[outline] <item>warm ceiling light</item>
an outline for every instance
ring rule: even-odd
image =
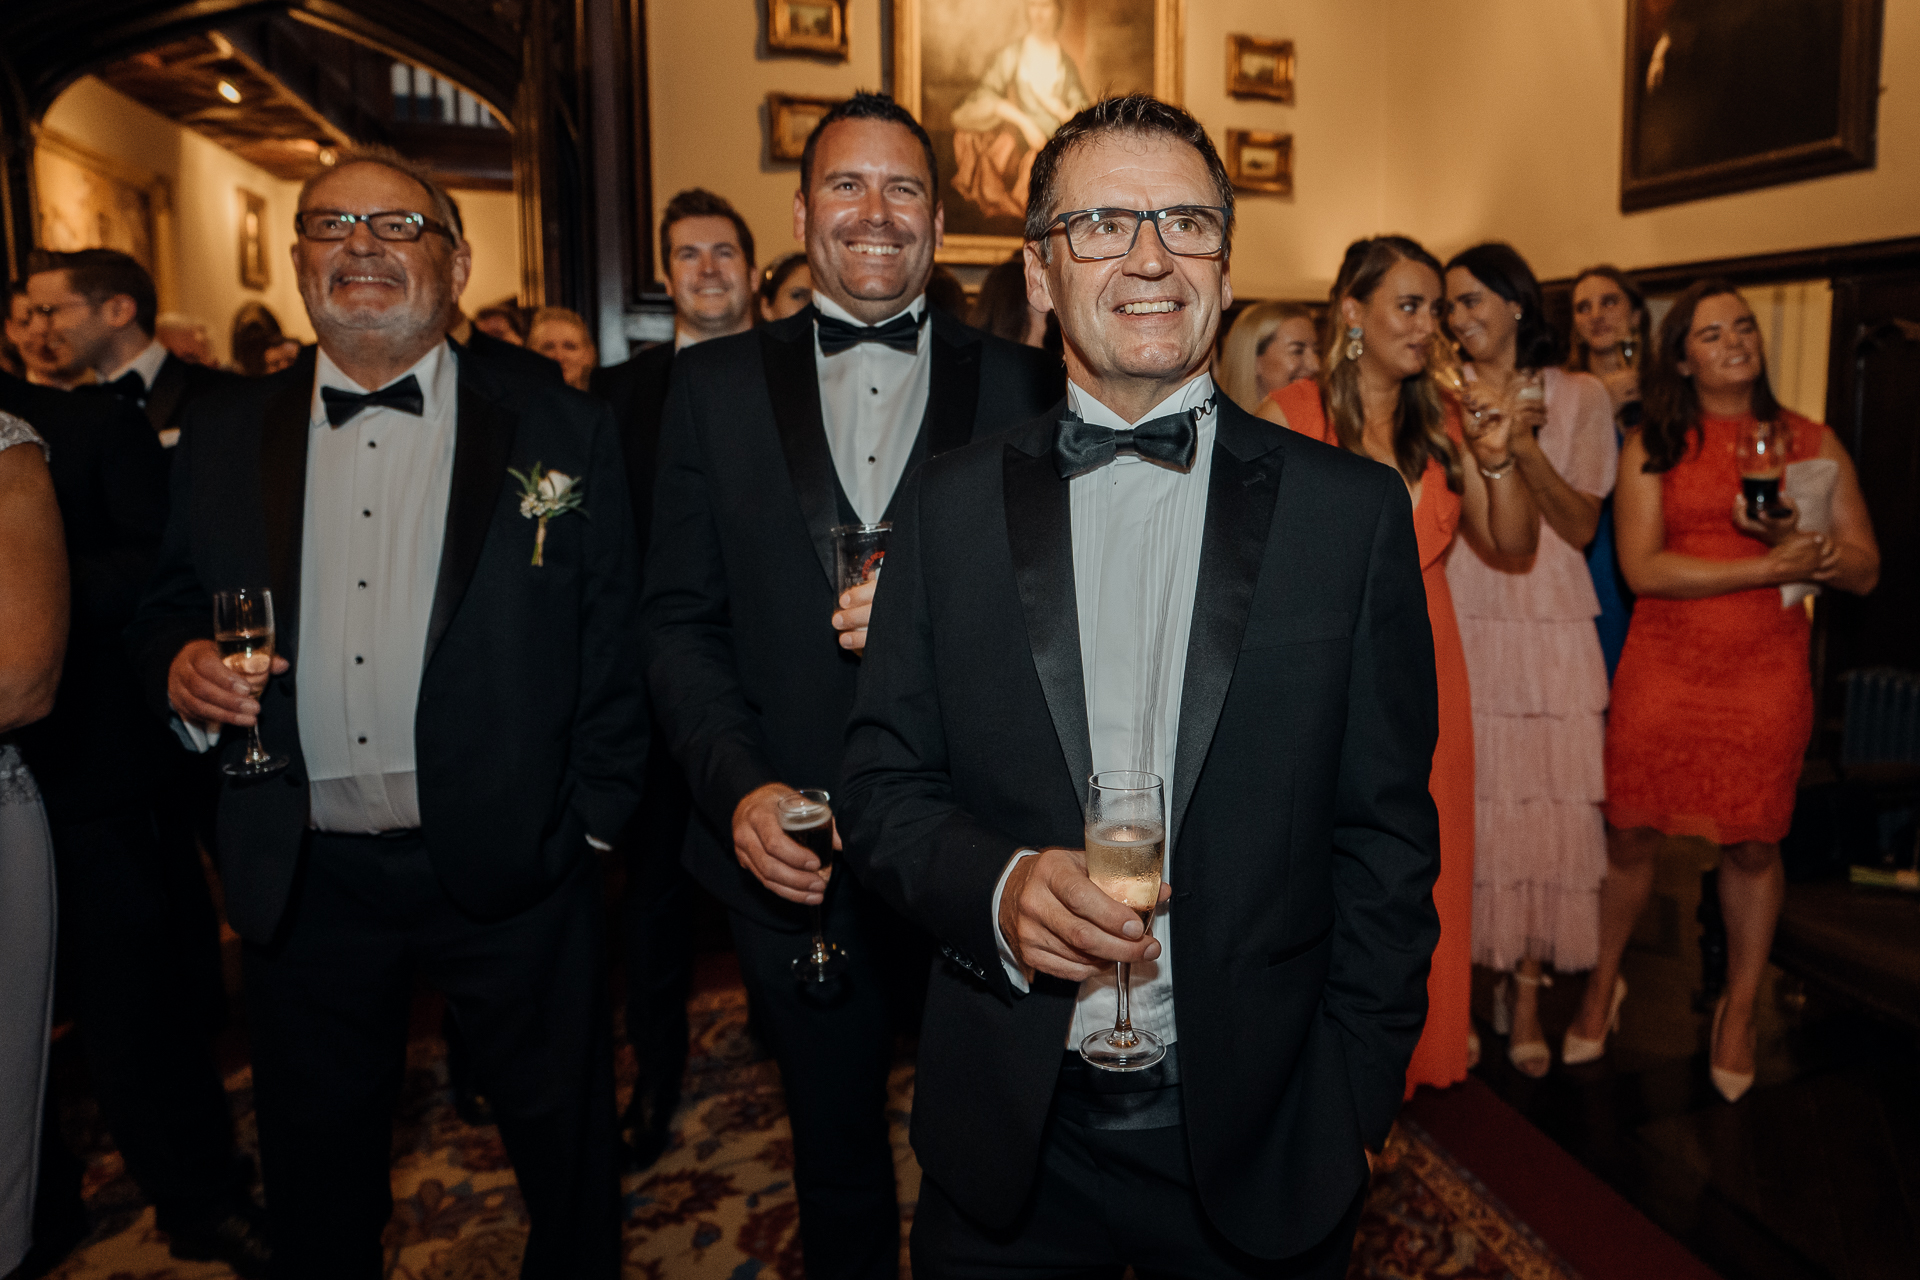
[[[239,104],[242,99],[242,94],[230,81],[222,80],[217,83],[217,91],[222,98],[233,104]]]

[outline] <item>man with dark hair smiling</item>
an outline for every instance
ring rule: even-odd
[[[826,115],[810,137],[794,202],[794,234],[806,243],[815,305],[755,331],[689,346],[678,355],[664,416],[644,608],[653,708],[692,790],[696,816],[686,843],[686,867],[726,904],[755,1019],[778,1060],[792,1123],[801,1238],[810,1276],[895,1278],[898,1268],[898,1210],[885,1114],[890,1045],[888,985],[919,976],[893,940],[898,922],[856,882],[841,874],[829,894],[820,862],[781,831],[776,804],[796,787],[837,788],[842,737],[864,646],[871,586],[836,599],[831,527],[891,518],[898,482],[917,462],[1031,414],[1058,394],[1059,378],[1042,354],[984,335],[927,308],[924,294],[943,228],[931,149],[918,122],[888,97],[861,92]],[[827,933],[850,957],[845,975],[820,985],[797,983],[789,964],[804,948],[808,904],[824,901]]]
[[[1060,318],[1069,380],[1067,400],[1002,436],[931,460],[904,492],[848,737],[839,821],[862,883],[935,937],[955,963],[933,974],[920,1044],[912,1139],[924,1176],[912,1235],[917,1277],[1065,1276],[1342,1277],[1364,1194],[1370,1149],[1384,1142],[1425,1012],[1425,974],[1439,928],[1430,899],[1439,839],[1427,778],[1437,730],[1432,650],[1409,503],[1394,472],[1254,418],[1217,393],[1208,370],[1229,288],[1233,191],[1204,129],[1183,110],[1135,94],[1088,107],[1059,130],[1034,162],[1025,249],[1029,300]],[[1090,776],[1114,769],[1158,775],[1165,801],[1158,907],[1123,904],[1090,879],[1083,816]],[[1131,965],[1132,1025],[1166,1044],[1160,1061],[1102,1071],[1077,1051],[1116,1024],[1116,961]]]
[[[218,807],[218,851],[229,919],[242,940],[264,1180],[278,1277],[371,1280],[383,1274],[382,1233],[391,1216],[391,1129],[416,978],[444,991],[471,1054],[475,1086],[488,1097],[530,1221],[521,1276],[612,1279],[620,1271],[612,1060],[603,984],[597,858],[628,817],[648,737],[641,703],[633,533],[611,411],[553,380],[465,353],[445,338],[470,259],[445,197],[424,172],[388,151],[349,152],[300,192],[292,264],[319,343],[289,369],[194,405],[173,470],[174,495],[159,566],[128,635],[146,691],[193,745],[236,762],[250,726],[287,766],[277,776],[225,780]],[[211,630],[211,592],[271,587],[276,628],[271,669],[245,681],[223,664]]]

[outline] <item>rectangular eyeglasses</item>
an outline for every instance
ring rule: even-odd
[[[1226,240],[1227,211],[1224,207],[1187,205],[1146,211],[1111,208],[1092,208],[1060,214],[1054,221],[1065,229],[1073,256],[1084,261],[1123,258],[1132,251],[1142,224],[1151,221],[1167,251],[1177,255],[1203,257],[1221,253]]]
[[[407,211],[383,211],[361,214],[329,210],[309,210],[295,214],[296,233],[306,238],[319,241],[341,241],[350,237],[355,225],[365,225],[374,237],[384,241],[401,242],[417,241],[425,231],[432,231],[456,242],[458,238],[446,224],[418,213]]]

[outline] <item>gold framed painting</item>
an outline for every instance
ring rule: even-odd
[[[241,205],[238,228],[239,279],[244,288],[264,291],[271,281],[266,245],[265,226],[267,215],[267,203],[265,197],[242,188],[236,188]]]
[[[769,51],[814,54],[845,59],[848,55],[846,0],[766,0],[766,43]]]
[[[768,126],[768,157],[774,162],[796,162],[802,159],[806,141],[823,116],[840,103],[842,99],[801,96],[774,91],[768,93],[766,103]]]
[[[171,187],[165,176],[140,169],[95,151],[52,129],[40,128],[35,134],[34,175],[37,196],[39,245],[50,250],[67,251],[98,247],[111,248],[128,253],[154,276],[163,309],[171,302],[171,264],[163,250],[171,234]]]
[[[1292,195],[1292,134],[1230,129],[1226,133],[1226,145],[1223,162],[1236,191],[1260,194]]]
[[[1270,39],[1231,33],[1227,38],[1227,90],[1231,96],[1239,98],[1262,98],[1290,104],[1295,102],[1294,81],[1295,56],[1293,41]]]
[[[1184,0],[893,0],[895,99],[915,114],[933,139],[942,179],[945,243],[937,258],[942,262],[999,263],[1021,246],[1029,175],[1035,154],[1067,118],[1105,95],[1148,91],[1169,102],[1180,102]]]

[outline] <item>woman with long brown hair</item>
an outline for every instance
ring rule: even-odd
[[[1467,670],[1444,564],[1457,531],[1485,555],[1531,556],[1538,542],[1538,513],[1514,470],[1506,414],[1461,412],[1429,376],[1443,300],[1441,264],[1417,242],[1395,235],[1357,241],[1348,248],[1330,297],[1329,343],[1320,380],[1297,380],[1273,393],[1260,415],[1397,469],[1411,499],[1434,642],[1440,731],[1429,785],[1440,815],[1441,865],[1433,894],[1442,930],[1428,981],[1429,1015],[1407,1073],[1407,1093],[1421,1083],[1444,1087],[1463,1080],[1469,1065],[1474,812],[1474,746]]]
[[[1625,443],[1615,495],[1620,561],[1638,600],[1614,686],[1605,754],[1610,867],[1601,891],[1601,953],[1562,1054],[1570,1062],[1599,1057],[1627,990],[1617,973],[1626,944],[1651,889],[1655,854],[1665,835],[1699,836],[1721,846],[1720,898],[1728,934],[1728,985],[1713,1014],[1709,1058],[1713,1085],[1731,1102],[1753,1083],[1754,1005],[1784,891],[1779,842],[1787,832],[1812,721],[1807,612],[1783,599],[1782,585],[1808,581],[1864,594],[1878,581],[1879,555],[1852,463],[1831,430],[1778,405],[1766,376],[1762,339],[1750,309],[1731,283],[1710,278],[1684,291],[1663,320],[1645,380],[1643,425]],[[1784,437],[1780,465],[1828,458],[1834,465],[1827,532],[1805,530],[1791,501],[1749,514],[1737,451],[1762,423]]]

